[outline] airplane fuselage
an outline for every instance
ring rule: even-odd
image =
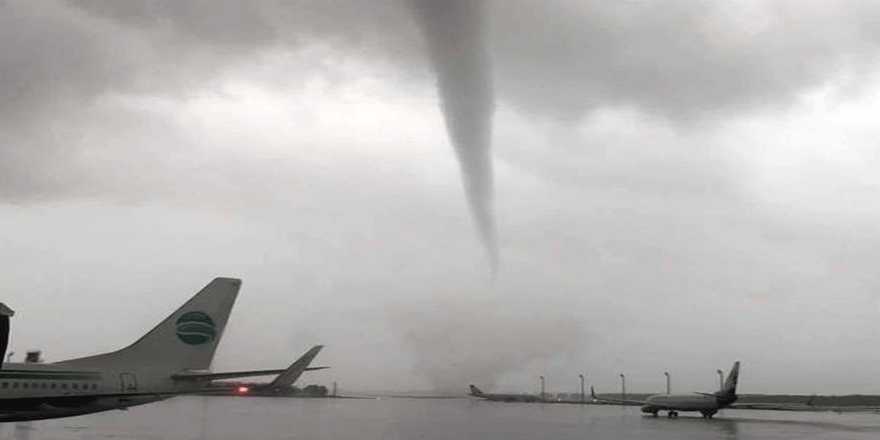
[[[166,399],[176,393],[198,388],[198,384],[176,382],[169,377],[167,373],[154,375],[143,371],[112,371],[96,369],[68,368],[61,364],[6,363],[0,373],[0,422],[5,422],[63,417],[116,409],[121,409]]]
[[[646,404],[642,406],[642,412],[647,413],[655,413],[660,410],[671,409],[678,411],[716,411],[721,408],[716,398],[704,395],[688,394],[660,394],[651,396],[646,399]]]

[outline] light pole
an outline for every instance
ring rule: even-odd
[[[625,378],[625,375],[622,373],[619,375],[621,379],[621,396],[622,394],[621,400],[625,400],[626,398]]]
[[[540,400],[543,402],[545,399],[545,380],[543,374],[538,377],[540,378],[541,388]]]
[[[716,371],[719,376],[719,391],[723,390],[723,371],[720,369],[719,369]]]
[[[670,384],[670,376],[669,372],[664,372],[664,374],[666,378],[666,394],[670,394],[671,389]]]
[[[584,403],[585,401],[584,381],[585,379],[583,374],[579,374],[578,376],[580,380],[581,394],[581,403]]]

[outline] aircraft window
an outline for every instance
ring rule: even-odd
[[[61,386],[62,389],[66,389],[68,388],[67,383],[62,383]]]
[[[43,382],[42,384],[41,382],[41,387],[42,389],[46,389],[47,387],[47,383]]]
[[[13,382],[12,385],[13,388],[17,388],[19,387],[19,383],[17,382]]]
[[[91,387],[92,390],[96,390],[97,389],[97,385],[96,384],[92,384]]]
[[[57,384],[53,382],[53,383],[50,384],[50,388],[53,389],[55,389]]]
[[[39,384],[35,382],[31,384],[31,387],[34,388],[39,388]]]
[[[8,382],[2,382],[2,388],[8,388],[9,384]]]
[[[73,383],[72,385],[72,389],[78,389],[78,385],[77,383]]]
[[[28,383],[24,382],[26,383],[22,383],[22,388],[28,388]]]

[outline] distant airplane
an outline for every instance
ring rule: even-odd
[[[526,394],[488,394],[484,393],[478,388],[474,384],[469,385],[470,391],[470,395],[476,397],[492,401],[515,402],[537,402],[541,400],[537,396]]]
[[[641,412],[649,413],[656,417],[659,411],[668,411],[668,418],[678,417],[678,411],[698,411],[706,418],[711,418],[721,409],[730,407],[737,399],[736,391],[740,362],[736,361],[721,389],[715,393],[671,394],[661,394],[650,396],[644,401],[634,401],[618,399],[602,398],[597,397],[592,386],[591,393],[593,400],[613,403],[632,404],[642,405]]]
[[[47,419],[73,416],[116,409],[121,409],[163,400],[180,394],[191,394],[205,390],[212,380],[219,378],[246,377],[265,374],[261,371],[211,373],[207,372],[241,285],[241,280],[230,278],[215,278],[190,300],[135,342],[124,349],[93,356],[53,363],[5,363],[0,371],[0,422]],[[0,310],[2,317],[12,316],[4,305]],[[0,344],[4,347],[9,335],[6,331]]]

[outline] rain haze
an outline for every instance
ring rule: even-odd
[[[620,372],[633,392],[662,391],[669,370],[675,391],[713,390],[718,369],[742,359],[741,393],[880,394],[876,368],[880,361],[880,165],[876,116],[880,110],[880,3],[863,1],[502,1],[474,2],[364,1],[40,1],[0,0],[0,286],[3,302],[16,310],[9,350],[42,349],[49,362],[127,345],[215,276],[240,277],[244,285],[213,363],[216,370],[282,366],[313,344],[327,345],[318,362],[333,368],[314,377],[349,389],[416,390],[465,394],[469,382],[490,390],[535,392],[542,374],[550,392],[573,392],[582,373],[598,390],[617,390]]]

